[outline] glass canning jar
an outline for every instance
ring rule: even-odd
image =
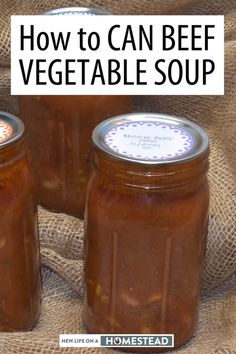
[[[49,209],[62,212],[83,218],[84,213],[86,189],[89,170],[89,163],[88,163],[92,130],[98,124],[102,121],[114,115],[131,112],[131,97],[127,96],[71,96],[19,96],[19,108],[20,116],[27,128],[28,134],[29,157],[30,157],[34,173],[38,200],[40,204]],[[68,7],[49,11],[44,15],[73,15],[77,16],[86,15],[110,15],[108,11],[100,9],[82,7]],[[41,147],[45,141],[45,147]]]
[[[39,315],[41,304],[41,282],[39,248],[37,222],[37,213],[36,204],[33,193],[33,186],[31,169],[28,162],[25,148],[24,127],[22,122],[17,118],[7,113],[0,112],[0,277],[1,281],[0,288],[0,331],[19,331],[31,329],[35,324]]]
[[[201,283],[202,266],[207,234],[209,197],[207,176],[208,164],[208,139],[206,133],[197,125],[184,119],[164,115],[140,113],[114,117],[98,125],[93,132],[93,165],[88,186],[85,219],[85,290],[84,313],[85,323],[90,333],[131,334],[174,334],[175,347],[180,346],[190,338],[197,322]]]

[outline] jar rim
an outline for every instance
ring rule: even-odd
[[[112,15],[110,14],[112,13],[107,10],[101,8],[89,7],[65,7],[61,8],[58,8],[50,10],[42,14],[45,15],[92,15],[90,16],[97,15]]]
[[[172,164],[178,164],[192,160],[202,155],[208,151],[209,147],[209,142],[207,133],[197,124],[184,118],[164,114],[154,113],[141,113],[139,112],[120,115],[108,119],[97,125],[93,131],[92,140],[94,146],[112,158],[136,164],[164,166]],[[133,134],[137,132],[142,135]],[[150,149],[148,152],[143,149]]]
[[[0,149],[2,149],[16,142],[22,138],[24,134],[25,128],[24,124],[23,123],[19,118],[11,114],[6,112],[0,111]]]

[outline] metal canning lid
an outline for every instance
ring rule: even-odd
[[[173,116],[153,113],[132,113],[114,117],[104,121],[97,126],[93,132],[92,139],[95,146],[107,154],[117,159],[136,163],[157,165],[179,163],[193,159],[202,154],[208,150],[208,137],[206,133],[201,127],[194,123],[185,119]]]
[[[51,10],[44,13],[43,15],[87,15],[91,16],[100,15],[110,15],[112,14],[108,11],[103,9],[98,8],[86,7],[67,7],[63,8],[60,8]]]
[[[24,134],[24,130],[25,130],[23,122],[18,118],[11,114],[4,112],[0,112],[0,149],[6,147],[19,140]]]

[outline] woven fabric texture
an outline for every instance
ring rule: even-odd
[[[183,347],[175,351],[180,353],[213,354],[236,354],[236,294],[234,273],[236,268],[236,157],[235,149],[236,123],[236,0],[132,0],[128,1],[124,0],[40,0],[36,2],[27,0],[0,0],[0,110],[18,114],[16,97],[10,96],[10,14],[38,14],[50,9],[66,6],[88,6],[103,7],[115,14],[188,14],[225,15],[225,96],[146,96],[134,98],[134,110],[166,113],[185,117],[200,124],[209,134],[211,151],[209,175],[211,198],[208,243],[203,276],[203,295],[201,301],[199,326],[193,338]],[[44,285],[42,314],[38,323],[32,332],[12,334],[0,334],[0,354],[57,353],[111,353],[104,349],[58,349],[58,333],[79,333],[84,331],[81,314],[83,289],[82,277],[83,237],[83,221],[67,215],[52,213],[39,207],[39,222],[42,260],[43,264],[43,281]]]

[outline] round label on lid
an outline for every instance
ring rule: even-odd
[[[105,136],[104,141],[110,149],[119,154],[127,157],[148,160],[165,160],[183,155],[189,152],[194,147],[194,138],[185,130],[179,127],[177,127],[168,123],[162,123],[150,121],[136,121],[124,123],[112,128]]]
[[[23,136],[24,132],[24,125],[22,121],[20,119],[9,113],[0,111],[0,149],[4,148],[17,141]]]
[[[0,119],[0,143],[2,143],[9,139],[13,132],[13,130],[11,126],[11,125],[4,121]]]
[[[93,143],[100,149],[116,158],[128,161],[147,164],[159,164],[176,163],[191,159],[208,150],[208,137],[204,130],[196,124],[185,119],[172,116],[150,113],[133,113],[111,118],[101,123],[94,129],[93,136]]]

